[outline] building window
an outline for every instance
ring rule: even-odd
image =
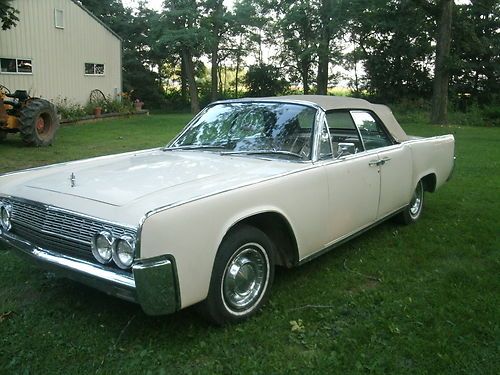
[[[55,9],[55,19],[54,17],[55,27],[58,28],[63,29],[64,27],[64,15],[63,10],[59,9]]]
[[[10,58],[0,58],[0,72],[3,73],[26,74],[32,74],[32,59]]]
[[[105,71],[104,64],[90,63],[85,63],[85,75],[104,75]]]

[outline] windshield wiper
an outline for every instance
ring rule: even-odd
[[[253,155],[272,154],[276,154],[281,155],[292,156],[296,158],[303,159],[303,155],[296,153],[288,151],[280,150],[247,150],[245,151],[233,151],[221,152],[221,155]]]
[[[165,147],[164,146],[163,151],[184,150],[188,150],[209,149],[226,149],[226,147],[222,145],[210,145],[206,144],[204,145],[189,145],[181,146],[169,147]]]

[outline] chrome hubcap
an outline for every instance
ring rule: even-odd
[[[254,243],[250,243],[243,246],[237,250],[228,263],[224,272],[222,287],[222,293],[224,302],[230,310],[239,311],[248,309],[255,305],[260,299],[267,285],[268,279],[269,261],[266,251],[258,244]]]
[[[419,182],[416,189],[415,189],[410,205],[410,214],[412,218],[413,218],[417,217],[421,209],[423,198],[423,187],[422,182]]]

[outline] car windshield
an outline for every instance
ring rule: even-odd
[[[233,155],[237,154],[248,155],[263,155],[271,157],[310,160],[311,152],[312,136],[316,110],[308,106],[296,104],[255,102],[251,103],[239,102],[217,104],[211,107],[191,124],[167,149],[199,149],[217,151],[222,154]]]

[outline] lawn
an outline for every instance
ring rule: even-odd
[[[401,226],[389,221],[329,253],[299,268],[278,270],[270,301],[261,313],[244,324],[219,328],[208,325],[190,308],[169,316],[149,317],[136,305],[116,299],[71,281],[57,278],[26,263],[0,244],[0,374],[12,374],[335,374],[339,373],[497,374],[500,367],[500,224],[500,128],[437,127],[409,122],[403,125],[409,134],[426,136],[455,133],[457,161],[454,178],[435,194],[427,194],[423,217],[413,226]],[[22,147],[19,137],[11,136],[0,146],[1,172],[62,161],[163,145],[176,133],[190,117],[186,115],[157,115],[63,127],[53,147],[35,149]]]

